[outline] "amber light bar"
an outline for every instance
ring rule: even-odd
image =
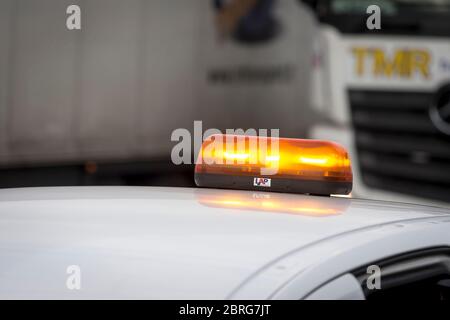
[[[352,172],[348,153],[343,147],[335,143],[326,141],[231,135],[213,135],[204,142],[200,151],[195,168],[195,181],[197,186],[205,187],[239,189],[273,191],[323,195],[339,194],[343,195],[350,194],[352,187]]]

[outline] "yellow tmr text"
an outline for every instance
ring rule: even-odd
[[[371,72],[374,76],[391,78],[395,76],[403,78],[411,78],[416,75],[421,76],[425,78],[429,78],[430,70],[431,55],[428,51],[419,49],[399,49],[394,51],[393,54],[387,54],[383,49],[377,48],[371,48],[355,47],[351,49],[355,59],[355,71],[358,76],[362,76],[369,72]]]

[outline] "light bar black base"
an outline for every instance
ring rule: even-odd
[[[338,195],[346,195],[350,193],[352,189],[352,182],[321,181],[288,179],[262,177],[271,179],[271,187],[255,186],[254,183],[254,178],[261,178],[256,176],[236,176],[216,174],[205,174],[195,173],[195,179],[196,185],[200,187],[220,188],[229,189],[255,190],[260,191],[271,191],[287,193],[309,194],[318,195],[324,195],[328,196],[333,194]]]

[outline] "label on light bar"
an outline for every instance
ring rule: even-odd
[[[270,188],[271,186],[271,179],[267,178],[254,178],[254,186],[259,187],[266,187]]]

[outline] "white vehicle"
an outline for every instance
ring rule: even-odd
[[[450,1],[435,1],[391,0],[379,2],[381,13],[381,30],[370,30],[365,26],[369,15],[365,13],[372,1],[331,0],[306,1],[313,4],[319,22],[318,27],[313,92],[313,105],[325,119],[311,127],[310,138],[333,140],[343,144],[350,152],[354,167],[354,196],[367,198],[450,205],[450,113],[448,109],[450,98]]]
[[[350,199],[231,190],[139,187],[77,187],[61,188],[4,189],[0,191],[0,299],[309,299],[359,299],[388,296],[397,291],[399,298],[428,296],[438,291],[449,292],[443,279],[450,279],[450,215],[448,210],[422,206]],[[381,267],[381,290],[368,290],[366,285],[367,269],[374,264]],[[79,266],[81,290],[70,290],[66,285],[72,274],[66,272],[70,266]],[[405,291],[422,285],[421,290]]]
[[[263,192],[277,186],[297,159],[286,157],[291,150],[282,143],[302,145],[302,173],[288,181],[304,185],[320,170],[328,177],[333,171],[334,165],[329,167],[307,164],[315,148],[323,149],[324,143],[280,140],[280,172],[263,185],[253,185],[255,190],[246,191],[199,188],[97,187],[6,189],[0,191],[0,299],[364,299],[403,298],[450,300],[450,210],[432,207],[334,197]],[[237,173],[244,166],[233,164],[219,167],[236,173],[225,176],[242,184],[237,187],[251,187],[245,184],[246,173]],[[195,175],[203,175],[203,184],[218,182],[210,176],[220,165],[200,164]],[[336,153],[324,155],[322,159],[338,159],[339,147],[334,145]],[[325,188],[329,181],[321,178],[320,183]],[[345,164],[337,172],[344,172],[349,165]]]
[[[82,6],[82,21],[87,13],[91,22],[82,25],[82,31],[69,31],[65,28],[67,3],[60,1],[28,1],[18,4],[16,0],[0,0],[0,187],[35,186],[44,181],[50,185],[82,185],[123,183],[161,185],[161,177],[178,178],[183,186],[187,169],[174,170],[169,158],[173,145],[170,140],[172,132],[179,128],[192,129],[194,121],[201,119],[205,128],[282,128],[285,135],[298,136],[303,127],[299,119],[303,112],[297,106],[308,95],[300,89],[298,83],[308,83],[310,71],[305,46],[309,49],[310,31],[313,19],[298,4],[297,0],[272,1],[234,0],[181,1],[103,0],[87,1]],[[263,14],[253,14],[262,7]],[[14,179],[18,173],[23,179]],[[142,181],[135,182],[137,175]]]

